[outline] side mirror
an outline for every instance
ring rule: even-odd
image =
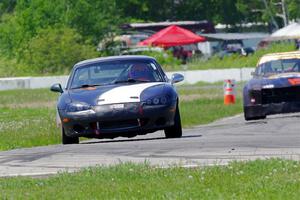
[[[171,82],[172,84],[180,82],[184,80],[184,76],[181,74],[176,73],[172,75]]]
[[[63,93],[63,90],[61,84],[57,83],[55,84],[53,84],[50,89],[51,91],[56,92]]]

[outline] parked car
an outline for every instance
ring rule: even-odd
[[[258,63],[252,79],[245,85],[243,93],[244,105],[244,116],[246,120],[251,120],[264,119],[267,115],[274,114],[296,112],[300,112],[300,52],[288,52],[282,53],[268,54],[262,57]]]
[[[166,138],[177,138],[182,136],[182,131],[178,100],[178,96],[174,88],[174,84],[183,80],[185,78],[180,74],[173,74],[171,80],[168,79],[161,67],[154,58],[146,56],[115,56],[110,57],[87,60],[78,63],[74,66],[65,89],[59,84],[55,84],[51,87],[51,91],[57,92],[61,93],[57,105],[58,116],[62,126],[62,143],[66,144],[79,143],[79,137],[96,138],[114,138],[119,136],[132,137],[141,134],[146,134],[160,130],[164,130]]]
[[[214,50],[216,52],[218,52],[219,57],[223,58],[225,56],[229,56],[233,54],[239,54],[237,55],[247,56],[255,53],[255,49],[251,47],[245,47],[243,41],[241,40],[230,40],[226,41],[222,41],[217,48],[216,46]]]

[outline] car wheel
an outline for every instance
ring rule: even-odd
[[[64,128],[62,128],[62,144],[78,144],[79,142],[79,137],[70,137],[65,134]]]
[[[178,104],[176,110],[176,111],[174,119],[174,125],[165,129],[164,130],[166,138],[180,138],[182,136],[182,132],[181,121],[179,109]]]
[[[245,109],[244,107],[244,119],[247,121],[256,120],[265,119],[266,117],[266,115],[251,116],[249,114],[249,109]],[[252,111],[251,113],[253,113]]]

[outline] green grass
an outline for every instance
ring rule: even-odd
[[[0,150],[6,150],[20,148],[24,147],[41,146],[60,143],[60,134],[59,130],[56,126],[55,118],[56,114],[55,107],[55,102],[57,98],[57,94],[50,92],[49,89],[36,89],[34,90],[22,90],[0,91],[0,108],[1,112],[0,119]]]
[[[43,106],[39,104],[43,104],[49,106],[50,104],[55,105],[55,101],[57,100],[58,96],[57,94],[52,92],[51,93],[49,89],[31,89],[33,90],[27,89],[23,89],[25,90],[14,90],[0,91],[0,97],[1,95],[0,102],[0,107],[4,107],[8,106],[13,107],[31,107],[33,103],[37,106]]]
[[[33,90],[22,90],[0,91],[0,108],[1,112],[0,119],[0,150],[6,150],[27,147],[40,146],[60,143],[60,129],[56,127],[56,123],[55,119],[56,115],[55,106],[55,102],[57,98],[57,94],[51,92],[47,89],[37,89]],[[240,87],[238,87],[238,92],[237,103],[233,105],[227,106],[223,106],[223,96],[222,83],[210,84],[198,83],[200,84],[192,85],[179,86],[178,89],[181,98],[180,109],[183,127],[190,127],[196,125],[209,123],[221,118],[234,115],[243,111],[242,110],[240,92]]]
[[[180,104],[181,108],[181,116],[182,124],[186,127],[190,127],[194,125],[202,124],[206,124],[222,118],[235,115],[242,112],[242,104],[240,99],[238,99],[234,105],[227,105],[227,106],[223,104],[223,99],[199,99],[187,103],[183,102]]]
[[[60,143],[59,131],[56,127],[55,120],[55,109],[45,108],[1,108],[0,125],[0,150],[16,149],[17,148],[37,146],[43,146],[51,144],[55,144]]]
[[[65,173],[46,178],[31,178],[27,177],[5,178],[0,178],[0,198],[3,199],[173,199],[262,199],[299,199],[300,191],[300,162],[272,159],[263,161],[259,160],[245,163],[243,162],[234,162],[226,166],[218,166],[186,169],[174,166],[167,169],[155,168],[145,164],[136,165],[127,163],[115,166],[105,167],[88,168],[76,173],[71,174]]]
[[[194,85],[185,85],[178,87],[179,94],[182,101],[180,102],[181,116],[182,123],[184,127],[190,127],[196,125],[202,124],[206,124],[225,117],[232,116],[238,114],[242,112],[242,98],[241,94],[243,83],[236,83],[236,103],[231,105],[224,105],[223,86],[223,82],[219,82],[214,84],[202,83],[198,83]]]

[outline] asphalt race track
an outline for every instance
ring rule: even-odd
[[[85,141],[78,145],[57,145],[0,152],[0,176],[30,175],[35,176],[54,174],[60,171],[75,171],[83,167],[99,165],[109,165],[124,162],[144,162],[146,161],[158,166],[165,167],[175,163],[187,167],[191,167],[199,165],[227,164],[231,160],[251,160],[260,158],[264,159],[272,157],[277,157],[298,160],[300,160],[300,114],[277,115],[271,116],[264,120],[250,122],[246,122],[241,115],[226,119],[207,125],[184,130],[184,136],[179,139],[165,139],[163,132],[158,132],[133,138],[123,138],[111,140],[93,140]]]

